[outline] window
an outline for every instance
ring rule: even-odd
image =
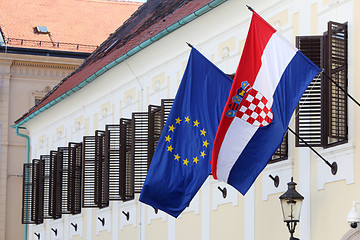
[[[336,84],[347,91],[347,24],[341,24],[333,22],[328,22],[328,31],[322,36],[301,36],[296,38],[297,47],[311,60],[317,65],[325,71],[325,74],[321,73],[314,78],[300,101],[297,109],[296,122],[296,131],[306,142],[312,146],[324,147],[325,148],[340,144],[346,143],[348,139],[347,112],[347,96]],[[301,147],[306,145],[296,138],[296,146]],[[330,82],[332,81],[325,76],[329,76],[337,84]]]

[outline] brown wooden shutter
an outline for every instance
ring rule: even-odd
[[[148,106],[149,121],[148,126],[149,124],[149,132],[148,137],[149,135],[148,160],[148,168],[150,164],[161,134],[171,109],[174,99],[162,99],[161,102],[161,106],[157,106],[151,105]]]
[[[81,197],[82,175],[82,143],[75,143],[71,142],[68,144],[69,152],[69,173],[68,192],[69,196],[68,201],[69,209],[72,214],[77,214],[81,213]]]
[[[32,188],[33,195],[32,202],[31,219],[35,224],[39,224],[43,223],[44,218],[43,218],[44,192],[44,165],[42,160],[37,159],[33,159],[32,180],[33,181]]]
[[[174,99],[162,99],[161,102],[161,113],[162,117],[161,126],[162,129],[165,125],[167,119],[169,115],[172,105],[174,101]]]
[[[322,129],[322,93],[322,82],[321,73],[314,78],[300,100],[296,112],[296,131],[306,142],[312,146],[323,146]],[[296,46],[301,51],[312,61],[321,68],[323,68],[323,36],[302,36],[296,38]],[[296,138],[296,147],[302,147],[307,146],[298,138]]]
[[[85,208],[98,207],[95,203],[95,163],[96,165],[95,156],[95,136],[84,136],[83,139],[83,191],[82,206]]]
[[[34,196],[33,189],[33,179],[32,175],[33,171],[33,163],[28,163],[23,165],[23,186],[22,207],[22,224],[34,224],[35,222],[35,217],[32,217],[33,201]]]
[[[148,169],[149,167],[154,153],[162,131],[162,123],[161,106],[149,105],[148,108],[148,117],[149,115],[148,122],[148,162]]]
[[[96,207],[101,208],[109,206],[108,183],[108,166],[107,162],[105,158],[105,147],[104,143],[105,131],[95,131],[95,136],[84,136],[83,141],[83,207],[88,208]]]
[[[325,100],[326,105],[325,109],[326,113],[325,118],[327,121],[325,125],[325,132],[326,142],[325,147],[327,147],[341,143],[347,142],[348,137],[347,114],[347,96],[342,90],[328,79],[325,79],[324,84],[327,93]],[[348,83],[347,74],[348,69],[347,54],[348,49],[347,42],[347,24],[343,24],[332,22],[328,22],[327,45],[326,43],[327,52],[327,58],[326,73],[341,87],[346,91]]]
[[[119,188],[121,199],[125,201],[134,199],[134,163],[132,157],[131,151],[132,135],[132,119],[121,118],[120,121],[120,179]]]
[[[120,125],[106,125],[105,132],[105,157],[108,162],[109,168],[109,200],[121,200],[120,190],[119,189],[121,168],[120,165]]]
[[[134,164],[134,193],[140,193],[147,174],[148,158],[148,150],[147,152],[148,144],[148,114],[149,113],[145,112],[132,113],[132,140],[131,149],[132,157]]]
[[[51,219],[52,217],[50,206],[51,195],[50,184],[50,176],[51,170],[50,155],[41,155],[40,158],[41,162],[42,160],[44,171],[44,177],[43,183],[44,181],[43,188],[44,193],[43,198],[43,218],[46,219]]]
[[[109,192],[108,188],[109,180],[109,167],[107,159],[105,157],[105,150],[106,152],[105,143],[105,131],[96,130],[95,133],[95,148],[96,152],[95,177],[95,200],[99,208],[103,208],[109,206]]]
[[[288,132],[286,132],[283,138],[283,140],[281,144],[277,150],[275,152],[269,162],[269,163],[273,163],[281,161],[288,159]]]
[[[55,219],[61,218],[61,207],[62,191],[61,176],[62,162],[59,161],[58,156],[58,152],[56,151],[50,151],[50,185],[49,208],[50,214],[54,220]]]
[[[58,147],[58,156],[57,154],[58,159],[57,160],[61,162],[60,172],[61,174],[61,213],[64,214],[71,214],[70,203],[70,198],[69,187],[70,189],[69,182],[69,167],[70,163],[69,148],[67,147]]]

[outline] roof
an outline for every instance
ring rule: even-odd
[[[41,112],[51,107],[69,95],[77,91],[100,75],[120,62],[136,53],[158,39],[201,15],[227,0],[148,0],[119,28],[78,68],[69,76],[63,80],[36,105],[15,122],[17,126],[21,125]]]
[[[65,51],[84,52],[92,52],[112,33],[136,11],[143,3],[138,2],[95,0],[22,0],[11,3],[6,0],[0,0],[1,4],[0,13],[0,26],[1,32],[8,46],[12,47],[16,47],[46,49]],[[36,26],[46,27],[49,33],[38,33]]]

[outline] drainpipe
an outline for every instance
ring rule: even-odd
[[[30,155],[30,139],[28,135],[23,134],[19,133],[19,128],[22,129],[27,129],[24,127],[16,126],[10,126],[16,129],[16,135],[21,136],[19,137],[24,137],[26,140],[26,163],[29,163]],[[27,238],[28,224],[25,224],[24,231],[24,240],[27,240]],[[25,218],[27,218],[27,215],[28,211],[25,211]],[[26,208],[29,206],[25,206]]]

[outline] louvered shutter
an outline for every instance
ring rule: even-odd
[[[95,136],[84,136],[83,139],[83,192],[82,205],[84,208],[97,207],[95,203],[95,148]]]
[[[120,189],[119,191],[120,177],[121,170],[120,163],[120,125],[106,125],[105,132],[105,157],[108,162],[109,168],[109,200],[121,200]]]
[[[77,214],[81,213],[81,202],[82,170],[82,143],[75,143],[71,142],[68,144],[69,152],[69,173],[68,192],[69,196],[68,201],[69,209],[72,214]]]
[[[162,99],[161,102],[161,106],[148,105],[148,109],[149,123],[148,122],[149,129],[148,138],[149,136],[148,142],[149,146],[148,147],[148,168],[150,164],[162,131],[167,119],[171,109],[174,99]]]
[[[174,99],[162,99],[161,102],[161,112],[162,118],[161,123],[161,127],[162,129],[165,125],[167,119],[169,115],[172,105],[174,101]]]
[[[44,197],[43,199],[44,193],[44,165],[42,160],[37,159],[33,159],[33,163],[32,182],[33,180],[32,189],[33,194],[32,203],[31,218],[34,222],[35,224],[39,224],[43,223],[43,213]]]
[[[33,179],[32,175],[33,169],[33,165],[32,163],[28,163],[23,165],[23,186],[22,207],[22,224],[33,224],[35,223],[35,219],[36,218],[32,219],[33,200],[34,196],[33,191]]]
[[[326,105],[325,107],[327,124],[325,124],[325,132],[326,142],[325,147],[347,142],[348,137],[347,118],[347,96],[339,87],[327,79],[325,79],[324,84],[327,93],[325,101]],[[347,53],[348,49],[347,42],[347,24],[343,24],[332,22],[328,22],[328,27],[327,42],[326,46],[327,50],[327,60],[326,73],[341,87],[346,91],[348,82],[347,75],[348,62],[347,61]]]
[[[322,124],[323,126],[322,117],[323,114],[322,109],[322,82],[321,73],[314,78],[303,95],[296,110],[296,131],[306,142],[312,146],[323,146],[322,129]],[[302,36],[296,38],[296,42],[297,48],[301,51],[312,61],[321,68],[323,68],[323,36]],[[298,138],[296,138],[296,147],[302,147],[307,146]]]
[[[277,150],[275,152],[269,162],[269,163],[273,163],[285,160],[288,158],[288,132],[286,132],[283,138],[283,140],[281,144]]]
[[[54,220],[55,219],[61,218],[61,208],[62,190],[61,175],[62,163],[58,158],[58,152],[56,151],[50,151],[50,185],[49,208],[50,214]]]
[[[134,163],[132,157],[131,151],[132,135],[132,119],[121,118],[120,121],[120,184],[119,188],[121,199],[125,201],[129,200],[134,199]]]
[[[43,201],[43,218],[46,219],[51,219],[52,217],[50,207],[51,192],[50,189],[50,178],[51,168],[50,155],[41,155],[40,158],[42,161],[44,169],[44,181],[43,179],[44,184],[43,185],[44,187],[43,192],[44,190]]]
[[[61,162],[60,170],[61,186],[61,213],[64,214],[71,214],[70,203],[70,193],[68,192],[70,187],[69,184],[69,167],[70,163],[69,148],[67,147],[58,147],[58,153],[57,157],[58,157],[57,161]]]
[[[103,208],[109,206],[109,192],[108,188],[109,180],[109,167],[107,159],[105,157],[105,131],[96,130],[95,133],[95,148],[96,152],[95,177],[95,200],[99,208]]]
[[[101,208],[109,206],[108,183],[108,166],[107,162],[105,158],[105,148],[104,143],[105,131],[100,131],[95,131],[95,136],[84,136],[83,141],[83,207],[88,208],[96,207]]]
[[[145,112],[132,113],[132,140],[131,149],[132,157],[134,164],[134,193],[140,193],[147,174],[148,158],[148,150],[147,152],[148,144],[148,114],[149,113]]]
[[[162,123],[161,106],[149,105],[148,108],[148,154],[148,169],[149,167],[154,153],[162,131]]]

